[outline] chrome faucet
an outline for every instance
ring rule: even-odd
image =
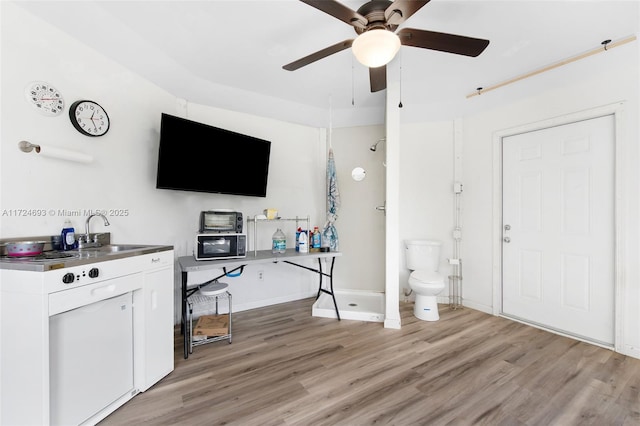
[[[109,226],[110,224],[106,216],[101,213],[96,213],[88,216],[86,220],[85,227],[85,234],[84,238],[79,238],[79,248],[95,247],[99,247],[101,244],[97,240],[95,237],[93,242],[90,242],[90,221],[92,217],[98,216],[102,217],[104,221],[104,226]]]

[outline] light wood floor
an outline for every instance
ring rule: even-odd
[[[378,323],[311,317],[312,298],[299,301],[234,314],[233,344],[223,341],[195,348],[188,361],[183,359],[180,334],[176,334],[175,371],[149,390],[139,395],[103,421],[100,425],[373,425],[640,425],[640,361],[611,351],[467,308],[455,310],[440,306],[441,321],[423,322],[413,318],[411,304],[401,304],[402,330],[385,329]]]

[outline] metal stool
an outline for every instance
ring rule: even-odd
[[[201,286],[198,291],[189,296],[188,303],[189,341],[189,353],[194,352],[192,347],[227,339],[231,344],[232,340],[232,297],[228,290],[228,284],[215,281],[209,284]],[[194,340],[193,331],[193,304],[208,303],[215,301],[215,314],[218,315],[218,309],[219,299],[228,299],[228,334],[217,336],[197,336],[198,338]]]

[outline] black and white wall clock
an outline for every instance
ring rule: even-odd
[[[72,125],[82,134],[88,136],[96,137],[105,135],[108,131],[110,126],[109,118],[105,110],[96,102],[89,100],[80,100],[73,103],[69,110],[69,115]]]
[[[25,97],[28,103],[41,113],[51,117],[60,115],[64,109],[64,99],[61,93],[53,86],[48,83],[41,81],[36,81],[28,84],[25,89]]]

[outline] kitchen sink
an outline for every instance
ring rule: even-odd
[[[121,252],[138,250],[150,247],[145,245],[121,244],[110,244],[102,246],[95,247],[91,247],[79,248],[78,251],[83,252],[89,251],[105,253],[116,253]]]
[[[139,250],[147,247],[149,246],[141,245],[118,244],[113,244],[115,245],[108,245],[100,247],[97,248],[102,251],[113,252],[119,252],[133,250]]]

